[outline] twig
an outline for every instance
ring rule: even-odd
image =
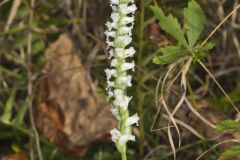
[[[32,29],[34,9],[35,0],[31,0],[31,8],[29,14],[29,28],[28,35],[27,52],[27,61],[28,83],[28,99],[29,113],[31,124],[34,134],[36,142],[37,151],[39,160],[43,160],[40,144],[39,137],[34,121],[33,108],[33,104],[32,106],[33,100],[33,76],[31,68],[32,68],[31,56],[32,52]],[[32,140],[31,138],[30,143]],[[30,157],[33,158],[34,156]]]
[[[0,7],[4,5],[6,3],[10,1],[8,0],[4,0],[0,3]]]
[[[201,47],[205,44],[207,43],[207,42],[218,29],[224,24],[226,20],[232,16],[240,7],[240,3],[238,6],[237,4],[237,7],[230,12],[221,22],[220,24],[219,22],[219,24],[209,35],[206,39],[202,42]]]
[[[21,3],[21,0],[14,0],[13,4],[11,8],[10,13],[8,17],[7,22],[4,29],[5,32],[8,31],[17,13],[19,7]]]

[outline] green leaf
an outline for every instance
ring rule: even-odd
[[[40,52],[44,50],[45,48],[45,44],[43,40],[40,39],[38,40],[33,44],[32,49],[32,54],[35,55]]]
[[[204,27],[206,20],[204,13],[202,9],[198,3],[194,0],[192,0],[188,3],[188,7],[184,9],[184,24],[187,31],[187,36],[190,49],[191,47],[192,49],[198,39],[204,28]]]
[[[227,158],[232,158],[240,155],[240,145],[235,145],[237,146],[234,146],[226,150],[222,153],[221,154],[219,160],[223,160]]]
[[[17,90],[13,89],[10,96],[9,97],[4,107],[4,109],[3,113],[0,117],[0,121],[5,122],[3,123],[9,124],[10,122],[10,120],[12,116],[12,111],[14,103],[16,92],[16,91]]]
[[[155,56],[153,59],[153,63],[158,64],[167,64],[172,62],[175,61],[175,60],[185,56],[190,55],[190,52],[186,50],[180,49],[179,47],[175,46],[167,46],[159,49],[159,51],[163,54],[159,56]]]
[[[12,125],[13,124],[17,126],[24,124],[23,123],[24,117],[25,117],[28,110],[28,107],[27,100],[26,100],[18,111],[17,114],[12,121]]]
[[[28,37],[26,36],[23,36],[19,37],[16,41],[13,46],[14,49],[19,49],[27,46],[28,41]],[[38,37],[38,35],[37,34],[33,34],[32,37],[32,42],[34,42]]]
[[[200,45],[196,45],[193,49],[194,52],[205,52],[210,50],[214,48],[216,44],[215,42],[209,42],[207,43],[201,47]]]
[[[165,16],[161,8],[160,8],[156,5],[150,7],[158,19],[159,20],[159,24],[162,29],[173,37],[180,43],[187,48],[188,46],[187,42],[185,38],[184,34],[178,21],[175,17],[170,14],[167,16]]]
[[[232,120],[226,120],[224,121],[223,121],[218,124],[217,123],[216,129],[221,132],[223,132],[230,129],[234,129],[235,131],[240,132],[240,123]]]

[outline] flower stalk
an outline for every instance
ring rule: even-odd
[[[111,62],[110,64],[110,68],[105,70],[107,77],[107,87],[108,99],[112,101],[112,105],[111,110],[112,114],[118,119],[118,126],[110,131],[111,136],[113,141],[116,145],[116,147],[121,154],[123,160],[127,160],[126,152],[127,150],[127,145],[126,145],[128,141],[135,141],[135,137],[132,133],[132,124],[138,124],[139,118],[137,114],[129,117],[128,105],[132,97],[127,96],[127,87],[132,87],[132,76],[127,73],[130,70],[134,71],[135,64],[133,60],[131,61],[129,60],[136,52],[134,48],[129,46],[132,40],[132,31],[134,23],[134,14],[137,8],[133,0],[110,0],[110,5],[112,8],[111,21],[107,22],[106,25],[107,29],[105,33],[106,37],[107,48],[109,52],[109,58]]]

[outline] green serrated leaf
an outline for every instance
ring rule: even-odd
[[[188,46],[187,42],[185,38],[184,33],[181,28],[181,26],[177,19],[173,16],[170,14],[167,16],[165,16],[161,8],[160,8],[156,5],[152,6],[150,6],[150,7],[158,19],[159,20],[159,24],[162,29],[173,37],[180,43],[187,48]]]
[[[184,25],[187,31],[187,36],[190,49],[191,47],[192,49],[198,39],[204,28],[204,27],[206,20],[204,13],[202,9],[198,3],[194,0],[192,0],[188,3],[188,7],[184,9]]]
[[[220,155],[219,160],[224,160],[228,158],[232,158],[240,155],[240,145],[235,145],[237,146],[234,146],[226,150],[222,153]]]
[[[196,45],[193,49],[194,52],[205,52],[210,50],[214,48],[216,44],[215,42],[209,42],[207,43],[201,47],[200,45]]]
[[[226,120],[224,121],[223,121],[218,124],[217,123],[216,129],[221,132],[223,132],[227,130],[232,129],[238,132],[240,132],[240,123],[232,120]]]
[[[17,90],[13,89],[10,96],[7,101],[4,107],[4,109],[3,113],[0,117],[0,121],[2,121],[4,123],[9,124],[12,116],[12,111],[14,103],[16,92],[16,91]]]
[[[186,50],[180,49],[179,47],[175,46],[167,46],[159,49],[159,51],[163,54],[159,56],[155,56],[153,59],[153,63],[158,64],[167,64],[172,62],[175,61],[175,60],[185,56],[190,55],[190,52]]]

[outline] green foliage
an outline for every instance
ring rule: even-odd
[[[167,47],[163,47],[159,49],[162,54],[163,52],[163,55],[157,56],[156,55],[153,59],[153,62],[156,64],[167,64],[172,62],[179,58],[180,58],[186,55],[190,55],[191,53],[189,51],[181,49],[178,48],[180,47],[174,46],[165,46]]]
[[[226,120],[221,122],[216,126],[216,130],[222,132],[229,130],[234,130],[232,131],[239,132],[240,134],[240,123],[236,121],[232,120]],[[224,160],[226,159],[235,157],[240,155],[240,145],[236,145],[232,147],[228,149],[227,149],[223,152],[220,155],[219,160]],[[230,95],[231,99],[235,102],[239,102],[239,90],[238,88],[231,92]],[[223,97],[223,98],[217,100],[218,103],[217,104],[221,105],[225,106],[224,105],[228,106],[228,104],[226,98],[227,97]]]
[[[184,46],[187,47],[187,42],[184,36],[184,32],[182,31],[181,26],[177,19],[172,15],[170,14],[167,16],[165,16],[161,8],[159,8],[156,4],[155,6],[151,6],[151,8],[154,13],[157,17],[158,18],[160,27],[166,32],[176,39],[180,43]]]
[[[211,42],[206,44],[202,46],[203,45],[196,44],[204,28],[204,27],[206,20],[204,13],[202,9],[198,3],[194,0],[190,0],[188,4],[188,7],[184,9],[184,26],[186,30],[182,29],[180,24],[177,19],[173,15],[169,14],[168,16],[165,16],[161,8],[159,8],[156,3],[153,7],[152,5],[151,8],[154,13],[159,21],[159,24],[162,29],[167,33],[171,35],[174,39],[176,39],[180,46],[169,46],[162,48],[159,49],[159,52],[163,55],[159,56],[155,56],[153,59],[153,63],[158,64],[166,64],[171,63],[180,58],[191,55],[192,52],[195,57],[195,58],[199,58],[200,51],[201,52],[205,52],[211,49],[215,46],[215,44]],[[185,34],[187,38],[187,40],[186,41]]]
[[[16,115],[12,121],[12,125],[13,124],[17,126],[23,125],[24,118],[27,113],[28,109],[28,107],[27,100],[22,104],[24,105],[20,106],[20,108]]]
[[[187,35],[189,47],[192,48],[195,44],[204,28],[204,23],[205,25],[206,19],[204,13],[202,9],[197,3],[198,2],[191,0],[188,4],[188,8],[185,8],[184,11],[184,25],[187,31],[186,33]]]
[[[210,50],[213,49],[216,44],[215,42],[210,42],[206,43],[206,44],[202,46],[200,45],[196,45],[193,49],[194,52],[205,52]]]
[[[16,91],[17,90],[13,89],[10,96],[9,97],[5,105],[3,113],[0,118],[0,121],[5,123],[8,124],[9,124],[12,117],[12,112],[14,104],[15,99]]]
[[[227,130],[232,129],[238,132],[240,132],[240,123],[232,120],[226,120],[224,121],[223,121],[218,124],[217,125],[216,129],[221,132],[223,132]]]
[[[219,160],[224,160],[228,158],[231,158],[236,157],[240,155],[240,145],[235,145],[237,146],[234,146],[228,149],[222,153],[221,154],[219,158]]]
[[[222,110],[227,113],[228,111],[228,113],[232,111],[232,109],[229,105],[229,102],[225,96],[221,97],[216,97],[211,100],[214,105],[218,107],[217,108]],[[232,90],[232,91],[228,93],[229,96],[234,104],[239,105],[240,105],[240,89],[239,87]]]

